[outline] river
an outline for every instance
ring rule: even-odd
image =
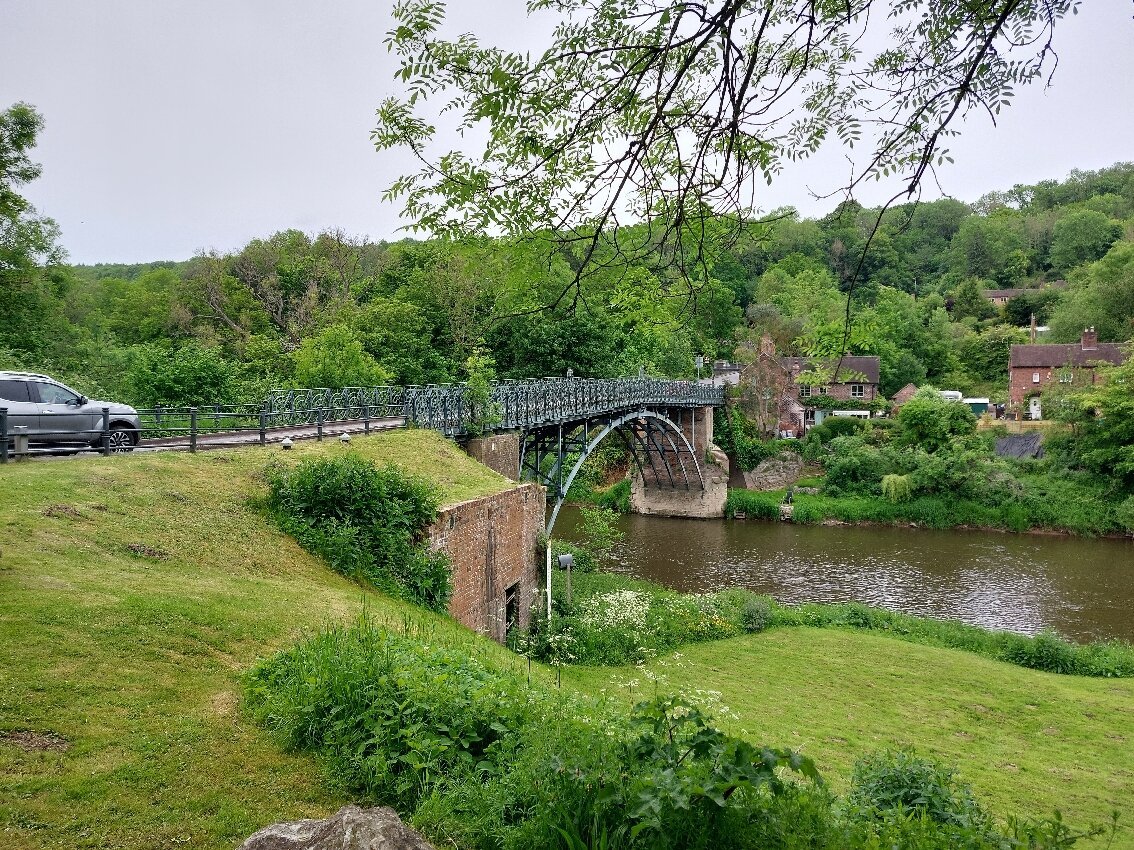
[[[856,601],[922,616],[955,619],[989,628],[1031,634],[1050,628],[1076,641],[1116,638],[1134,642],[1134,541],[1069,537],[875,527],[820,527],[767,522],[686,520],[630,515],[619,520],[626,537],[620,563],[611,569],[686,592],[704,592],[739,586],[769,595],[783,603]],[[556,536],[578,540],[579,512],[565,507],[557,523]]]

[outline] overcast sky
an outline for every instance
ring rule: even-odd
[[[389,0],[0,0],[0,109],[20,100],[34,104],[47,123],[33,158],[43,164],[43,176],[24,191],[42,213],[56,218],[72,263],[185,259],[201,249],[235,250],[250,240],[288,227],[314,232],[333,227],[374,238],[400,238],[397,209],[380,201],[381,190],[411,163],[374,151],[368,139],[376,106],[393,91],[395,63],[381,42],[389,25]],[[1051,88],[1034,87],[1021,93],[995,129],[985,117],[965,127],[964,138],[951,145],[957,163],[941,173],[945,193],[969,202],[991,190],[1066,176],[1071,169],[1096,169],[1134,157],[1134,7],[1129,0],[1086,0],[1079,14],[1062,22],[1056,33],[1061,62]],[[517,14],[517,0],[450,0],[450,16],[461,30],[472,29],[514,47],[537,46],[540,28]],[[791,203],[811,217],[828,213],[834,202],[811,200],[806,188],[829,189],[844,179],[845,164],[834,157],[803,163],[760,199],[764,210]],[[859,199],[877,204],[880,194]]]

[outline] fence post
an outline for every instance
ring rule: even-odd
[[[317,415],[317,441],[321,441],[323,437],[323,408],[319,407],[316,411]]]
[[[198,409],[195,407],[190,407],[190,452],[195,453],[197,449],[197,419]]]
[[[370,405],[366,404],[363,409],[364,433],[366,434],[370,434]]]
[[[266,417],[267,415],[265,410],[261,408],[259,415],[259,442],[262,446],[266,444]]]
[[[104,456],[109,456],[111,451],[110,440],[109,411],[109,407],[102,407],[101,438],[101,451]]]
[[[8,462],[9,443],[8,426],[8,408],[0,408],[0,465]]]

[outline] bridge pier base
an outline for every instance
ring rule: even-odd
[[[703,475],[704,489],[675,486],[655,470],[648,467],[631,475],[631,509],[634,513],[674,517],[699,518],[723,518],[729,478],[729,462],[726,456],[713,442],[713,407],[674,409],[667,411],[670,418],[677,423],[695,451]],[[671,467],[679,466],[680,458],[675,456],[666,458]],[[673,454],[667,448],[663,448],[662,455]]]
[[[713,446],[708,449],[708,458],[712,462],[705,462],[702,467],[705,490],[648,486],[640,474],[631,475],[630,505],[633,513],[671,517],[708,519],[723,517],[727,496],[729,472],[729,461],[722,451]]]

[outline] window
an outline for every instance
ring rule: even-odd
[[[1073,383],[1073,370],[1069,368],[1066,368],[1059,371],[1058,376],[1059,383]]]
[[[30,402],[30,397],[27,382],[20,380],[0,380],[0,399],[15,402]]]
[[[520,585],[516,583],[507,588],[505,595],[505,631],[506,635],[510,635],[515,628],[519,625],[520,601]]]
[[[802,398],[806,398],[812,396],[812,386],[802,385],[799,389],[799,396]]]
[[[1033,372],[1032,379],[1032,384],[1038,384],[1040,381],[1040,372]]]
[[[78,396],[74,393],[61,386],[54,384],[37,382],[35,385],[38,389],[40,402],[46,404],[73,404],[78,402]]]
[[[865,397],[865,386],[860,384],[852,384],[850,388],[850,394],[852,398],[861,398]]]
[[[828,393],[828,387],[824,386],[820,386],[818,390],[819,395],[827,395]]]

